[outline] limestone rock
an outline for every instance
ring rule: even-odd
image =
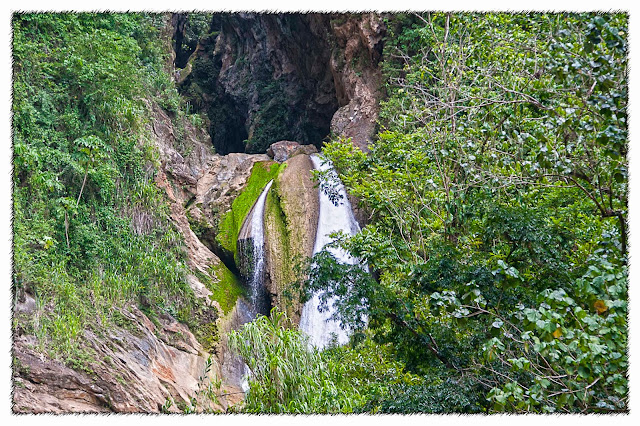
[[[298,155],[287,160],[287,166],[274,182],[265,206],[265,248],[267,260],[267,287],[272,296],[272,304],[287,312],[288,316],[296,323],[299,319],[301,307],[284,299],[283,293],[286,287],[297,279],[295,268],[295,262],[311,256],[313,252],[319,209],[318,191],[311,178],[312,163],[308,155]]]
[[[317,152],[317,148],[312,145],[301,145],[297,142],[291,141],[284,141],[284,140],[271,144],[267,151],[267,155],[272,158],[277,162],[281,163],[294,156],[300,154],[304,154],[309,155]]]
[[[186,403],[195,395],[199,377],[203,374],[206,358],[200,345],[188,328],[168,315],[160,316],[158,328],[134,305],[118,311],[130,321],[127,329],[116,329],[104,330],[105,336],[99,336],[90,331],[85,331],[83,338],[94,355],[84,361],[81,368],[73,369],[37,351],[34,337],[16,336],[14,344],[14,380],[13,411],[17,413],[122,412],[159,412],[169,397],[176,402]],[[225,410],[230,402],[222,398],[221,404],[216,405],[200,400],[201,407]],[[210,376],[220,377],[221,373],[218,363],[214,360]],[[175,403],[170,410],[176,412]],[[234,387],[225,391],[237,391]]]
[[[345,138],[351,138],[352,143],[364,151],[368,151],[368,145],[374,135],[376,123],[379,111],[379,102],[382,96],[380,89],[383,80],[381,71],[378,66],[382,54],[383,38],[386,33],[386,28],[380,15],[373,13],[346,15],[342,19],[333,21],[332,29],[337,47],[333,52],[330,64],[336,87],[336,92],[340,107],[333,116],[331,122],[331,133]]]

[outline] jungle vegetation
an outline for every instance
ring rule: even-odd
[[[379,134],[366,154],[339,139],[323,146],[346,188],[369,214],[368,223],[358,235],[337,242],[370,269],[340,264],[326,251],[317,254],[308,270],[307,294],[323,290],[326,297],[338,296],[336,316],[356,331],[349,346],[324,350],[327,365],[338,364],[344,371],[318,388],[342,390],[353,401],[338,410],[389,413],[491,413],[606,413],[627,411],[627,203],[627,16],[623,14],[433,14],[397,15],[389,19],[384,58],[387,96],[381,107]],[[276,386],[270,383],[259,383],[257,393]]]
[[[383,61],[384,91],[377,134],[366,154],[336,136],[322,148],[350,194],[356,197],[369,218],[361,233],[351,238],[339,236],[336,243],[361,260],[361,265],[341,265],[325,250],[307,263],[300,297],[323,290],[325,297],[338,296],[336,316],[354,331],[349,344],[318,351],[277,310],[230,334],[230,342],[252,370],[251,388],[240,411],[278,413],[494,413],[607,413],[628,411],[628,274],[627,52],[628,14],[417,13],[388,15]],[[118,312],[134,302],[151,318],[165,312],[199,330],[208,329],[196,319],[203,308],[187,283],[184,243],[170,221],[167,200],[153,181],[159,160],[148,139],[149,98],[180,119],[190,118],[165,67],[166,53],[159,36],[165,21],[157,14],[17,13],[13,15],[13,293],[16,298],[27,292],[36,296],[36,313],[27,320],[14,316],[13,331],[35,335],[42,351],[74,368],[84,368],[93,354],[81,344],[83,329],[100,330],[127,322]]]

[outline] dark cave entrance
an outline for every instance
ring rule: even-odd
[[[310,30],[310,16],[303,14],[234,14],[212,13],[205,34],[194,45],[190,19],[180,18],[176,27],[176,67],[187,66],[189,56],[199,47],[190,73],[179,86],[179,91],[189,102],[193,111],[203,113],[208,119],[208,130],[216,152],[223,155],[234,152],[264,153],[271,144],[280,140],[291,140],[320,147],[330,134],[331,120],[339,105],[330,64],[331,49],[325,33]]]

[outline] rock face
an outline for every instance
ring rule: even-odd
[[[319,206],[318,191],[311,178],[312,163],[308,155],[302,154],[289,159],[283,172],[277,177],[267,198],[265,210],[265,246],[267,269],[266,285],[271,295],[273,306],[277,306],[288,314],[294,323],[298,323],[301,307],[297,303],[285,299],[284,294],[286,287],[300,278],[295,269],[296,263],[312,255],[318,219]]]
[[[203,244],[220,258],[227,268],[237,273],[233,253],[224,248],[216,239],[219,222],[223,214],[229,210],[232,202],[245,186],[250,175],[253,165],[257,162],[270,160],[266,154],[249,155],[251,154],[232,153],[225,156],[215,155],[210,159],[206,172],[198,182],[195,192],[187,203],[186,213],[190,223],[191,229],[195,230],[199,239]]]
[[[333,37],[337,47],[333,50],[331,60],[331,70],[334,77],[336,92],[340,107],[333,116],[331,122],[331,133],[350,139],[354,145],[365,151],[375,132],[376,121],[379,111],[379,101],[383,95],[380,91],[383,79],[378,64],[382,56],[383,40],[386,30],[381,17],[373,13],[366,14],[342,15],[332,21]]]
[[[14,412],[48,413],[83,412],[160,412],[169,399],[173,401],[168,411],[178,412],[176,406],[187,403],[201,384],[198,379],[204,372],[207,355],[187,327],[168,316],[161,316],[156,326],[133,305],[124,310],[118,311],[127,318],[128,328],[104,330],[104,337],[85,330],[84,338],[90,348],[96,352],[95,361],[84,364],[82,369],[71,369],[60,362],[49,358],[35,350],[35,338],[27,336],[16,336],[14,344]],[[229,397],[216,404],[203,400],[199,401],[200,408],[223,410],[238,402],[238,398]],[[208,379],[221,375],[219,364],[214,360]],[[235,392],[236,388],[226,387],[227,393]]]
[[[210,29],[215,35],[201,39],[202,52],[197,54],[190,74],[184,80],[181,89],[195,107],[206,111],[211,124],[210,133],[217,152],[224,154],[231,152],[263,153],[271,143],[283,139],[297,140],[307,144],[318,144],[328,135],[331,118],[338,107],[332,75],[329,68],[330,52],[326,37],[326,19],[316,19],[314,15],[237,13],[237,14],[213,14]]]
[[[356,146],[366,149],[375,129],[382,78],[378,66],[381,56],[385,28],[381,17],[376,14],[272,14],[238,13],[238,14],[212,14],[208,33],[202,37],[196,47],[186,46],[187,52],[193,52],[177,79],[181,84],[181,91],[196,109],[206,113],[210,122],[209,130],[217,152],[224,154],[231,152],[265,152],[269,145],[281,139],[294,140],[319,147],[329,133],[350,138]],[[174,18],[177,41],[185,36],[184,18]]]
[[[291,141],[280,141],[271,145],[267,150],[267,155],[272,158],[277,162],[281,163],[294,156],[300,154],[305,154],[309,155],[317,152],[317,148],[312,145],[301,145],[297,142]]]

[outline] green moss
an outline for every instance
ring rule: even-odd
[[[280,164],[270,161],[255,163],[245,189],[234,200],[230,210],[221,218],[216,239],[221,246],[233,254],[236,259],[237,251],[236,244],[239,232],[246,217],[268,182],[276,177],[287,166],[284,164]]]
[[[212,353],[219,339],[219,333],[216,321],[218,317],[218,313],[216,309],[210,306],[206,305],[202,299],[197,299],[195,306],[186,306],[175,313],[177,320],[187,325],[198,341],[206,352]],[[229,284],[220,282],[216,284],[211,277],[215,272],[215,268],[212,268],[208,274],[195,269],[194,273],[199,280],[210,290],[214,293],[212,299],[217,300],[215,290]],[[229,274],[234,275],[221,264],[218,267],[225,269]]]
[[[289,254],[290,248],[290,237],[285,214],[282,209],[280,196],[277,186],[277,182],[274,182],[274,190],[269,192],[265,205],[265,215],[271,226],[267,227],[270,234],[274,230],[276,235],[269,235],[269,240],[275,243],[282,254],[283,255],[278,258],[284,260],[290,258]]]
[[[215,273],[218,279],[218,283],[214,284],[210,289],[214,293],[210,296],[213,300],[217,301],[224,313],[227,314],[233,309],[238,298],[245,295],[246,292],[240,281],[224,264],[221,263],[214,267],[212,272]]]
[[[292,267],[291,262],[297,255],[297,250],[292,244],[292,234],[287,223],[287,218],[283,208],[283,201],[279,185],[279,180],[275,180],[271,191],[268,193],[265,204],[265,223],[266,237],[270,244],[271,257],[272,266],[270,269],[272,282],[276,285],[276,292],[279,296],[277,301],[279,308],[283,310],[290,316],[294,315],[295,306],[289,303],[284,302],[281,298],[284,292],[284,284],[296,281],[295,268]]]

